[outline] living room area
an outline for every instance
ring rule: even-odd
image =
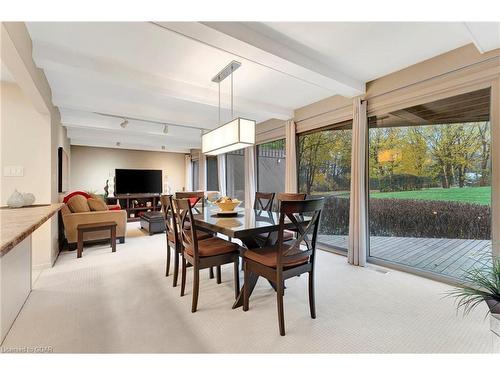
[[[442,22],[148,21],[110,22],[1,22],[0,328],[1,354],[28,353],[105,354],[292,354],[387,354],[481,354],[486,364],[500,352],[500,155],[500,22]],[[181,368],[189,357],[180,357]]]

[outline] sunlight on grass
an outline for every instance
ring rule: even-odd
[[[488,187],[468,187],[460,188],[456,187],[447,189],[439,188],[435,188],[412,191],[390,192],[370,192],[370,198],[384,198],[407,199],[443,201],[454,201],[468,203],[472,203],[484,205],[491,205],[491,187],[487,186]]]

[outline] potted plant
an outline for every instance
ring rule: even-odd
[[[464,308],[464,314],[468,313],[484,301],[488,306],[491,314],[497,316],[500,320],[500,256],[492,259],[491,265],[479,267],[469,270],[464,273],[464,280],[463,284],[447,293],[450,296],[456,298],[458,309]]]

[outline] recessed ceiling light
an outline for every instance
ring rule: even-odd
[[[120,125],[122,128],[126,128],[129,122],[127,119],[124,119],[122,123]]]
[[[163,132],[164,134],[168,134],[169,130],[168,125],[164,125]]]

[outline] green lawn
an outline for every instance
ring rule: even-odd
[[[486,205],[491,204],[491,187],[468,187],[460,188],[457,187],[448,189],[436,188],[413,191],[391,192],[370,192],[370,198],[385,198],[408,199],[428,200],[451,201],[456,201]]]

